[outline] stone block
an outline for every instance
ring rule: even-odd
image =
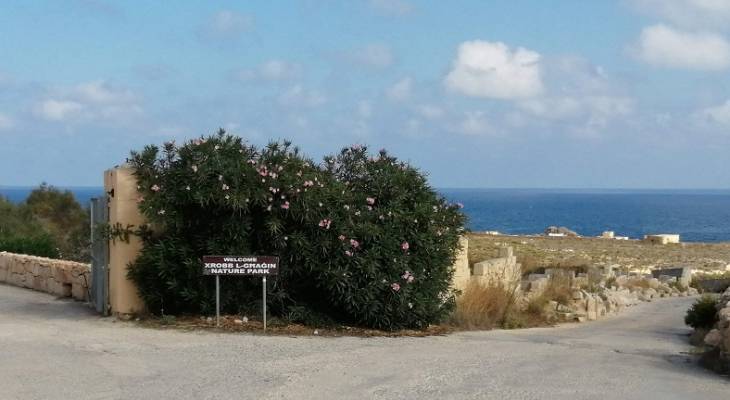
[[[72,284],[71,289],[71,297],[72,297],[77,300],[83,301],[87,300],[87,291],[85,286],[78,284]]]

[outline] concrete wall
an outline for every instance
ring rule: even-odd
[[[135,260],[142,247],[141,241],[136,235],[131,235],[128,244],[121,240],[109,241],[109,300],[112,313],[116,315],[127,315],[141,313],[145,311],[144,303],[139,296],[136,286],[127,277],[128,265]],[[139,194],[137,190],[137,183],[131,168],[119,167],[105,172],[104,177],[105,190],[109,195],[109,225],[113,226],[118,223],[125,227],[131,224],[135,229],[146,222],[138,209]]]
[[[4,252],[0,252],[0,281],[12,285],[36,290],[63,297],[71,297],[77,300],[88,301],[88,288],[91,282],[91,270],[90,265],[81,263]]]

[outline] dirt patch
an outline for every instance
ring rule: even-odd
[[[261,334],[281,336],[314,336],[337,337],[349,336],[358,337],[422,337],[448,334],[457,330],[453,327],[446,325],[432,325],[424,330],[408,330],[386,331],[347,326],[317,327],[288,323],[278,319],[267,320],[267,331],[263,332],[263,322],[259,320],[250,320],[243,322],[240,316],[233,316],[227,315],[220,318],[220,327],[216,327],[215,318],[211,320],[204,317],[189,316],[156,318],[152,317],[141,318],[134,321],[137,325],[148,328],[167,330],[224,332],[229,333],[242,333]]]

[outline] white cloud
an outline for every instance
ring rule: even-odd
[[[61,121],[78,115],[84,110],[84,106],[76,101],[48,99],[43,101],[36,106],[36,113],[44,119],[55,121]]]
[[[253,69],[242,69],[234,72],[235,77],[240,80],[248,81],[255,80],[260,80],[277,81],[288,80],[298,78],[301,74],[301,68],[299,65],[280,60],[273,59],[265,62]]]
[[[117,120],[125,120],[132,116],[138,115],[143,111],[137,103],[137,98],[130,90],[113,86],[103,81],[92,81],[90,82],[82,83],[70,88],[56,88],[43,99],[36,104],[34,111],[41,118],[52,121],[60,121],[83,120],[87,121],[104,119]]]
[[[390,67],[394,61],[394,57],[391,50],[388,46],[381,44],[370,44],[354,51],[349,54],[349,59],[357,64],[372,68],[380,69]]]
[[[512,51],[505,43],[476,40],[464,42],[459,46],[458,53],[451,70],[446,77],[444,83],[448,89],[467,96],[503,99],[511,99],[532,97],[540,94],[543,90],[541,75],[540,54],[520,47]]]
[[[544,97],[522,101],[517,104],[518,108],[532,117],[541,120],[556,123],[562,123],[567,125],[571,131],[581,133],[594,135],[600,133],[614,121],[632,114],[634,110],[634,100],[628,97],[605,95],[581,95],[571,96],[564,96]]]
[[[12,118],[6,114],[2,113],[0,113],[0,130],[7,130],[12,128],[16,125],[15,124]]]
[[[721,70],[730,67],[730,44],[720,35],[707,32],[689,32],[678,30],[662,24],[647,27],[643,30],[637,42],[632,49],[638,58],[645,62],[654,66],[698,70]]]
[[[377,11],[385,15],[394,16],[401,16],[406,15],[412,13],[414,9],[413,5],[409,2],[405,0],[369,0],[370,6]]]
[[[637,9],[647,14],[662,18],[680,26],[692,29],[723,29],[727,30],[730,23],[730,1],[724,0],[626,0]]]
[[[466,111],[460,123],[458,129],[459,132],[467,135],[485,135],[493,133],[494,131],[491,125],[488,121],[486,115],[483,111]]]
[[[730,100],[727,100],[725,103],[715,106],[708,107],[697,112],[695,116],[702,123],[713,125],[720,125],[724,127],[730,127]]]
[[[308,90],[300,85],[295,85],[290,88],[279,97],[279,102],[281,105],[295,107],[305,107],[310,108],[320,106],[326,102],[326,97],[322,94],[313,90]]]
[[[405,77],[397,82],[386,90],[386,96],[390,99],[396,101],[402,101],[406,100],[411,96],[412,88],[412,79],[409,77]]]
[[[201,35],[205,38],[215,40],[233,40],[237,39],[243,34],[252,30],[254,26],[254,19],[251,15],[243,14],[228,10],[222,10],[213,15],[202,28]]]

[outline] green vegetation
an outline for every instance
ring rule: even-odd
[[[54,258],[59,258],[80,261],[89,261],[89,234],[88,211],[81,206],[74,198],[72,193],[68,191],[61,191],[49,185],[43,184],[31,192],[27,200],[17,206],[4,198],[0,196],[0,251],[5,251]]]
[[[457,205],[450,205],[434,192],[421,172],[382,151],[372,157],[362,146],[349,147],[317,164],[301,155],[290,142],[272,143],[261,150],[221,131],[217,135],[188,142],[180,146],[167,142],[162,150],[153,145],[131,155],[141,193],[139,207],[151,225],[136,230],[143,240],[143,250],[129,271],[150,311],[157,314],[212,313],[214,309],[214,280],[201,276],[201,257],[206,254],[279,255],[281,262],[279,276],[269,280],[270,309],[276,316],[296,321],[330,320],[381,329],[424,328],[449,316],[455,299],[450,288],[452,265],[465,218]],[[221,277],[221,303],[224,313],[257,313],[260,308],[261,280],[237,277]]]
[[[711,329],[717,321],[717,307],[718,301],[716,296],[704,295],[693,304],[687,312],[685,319],[685,323],[695,329]]]

